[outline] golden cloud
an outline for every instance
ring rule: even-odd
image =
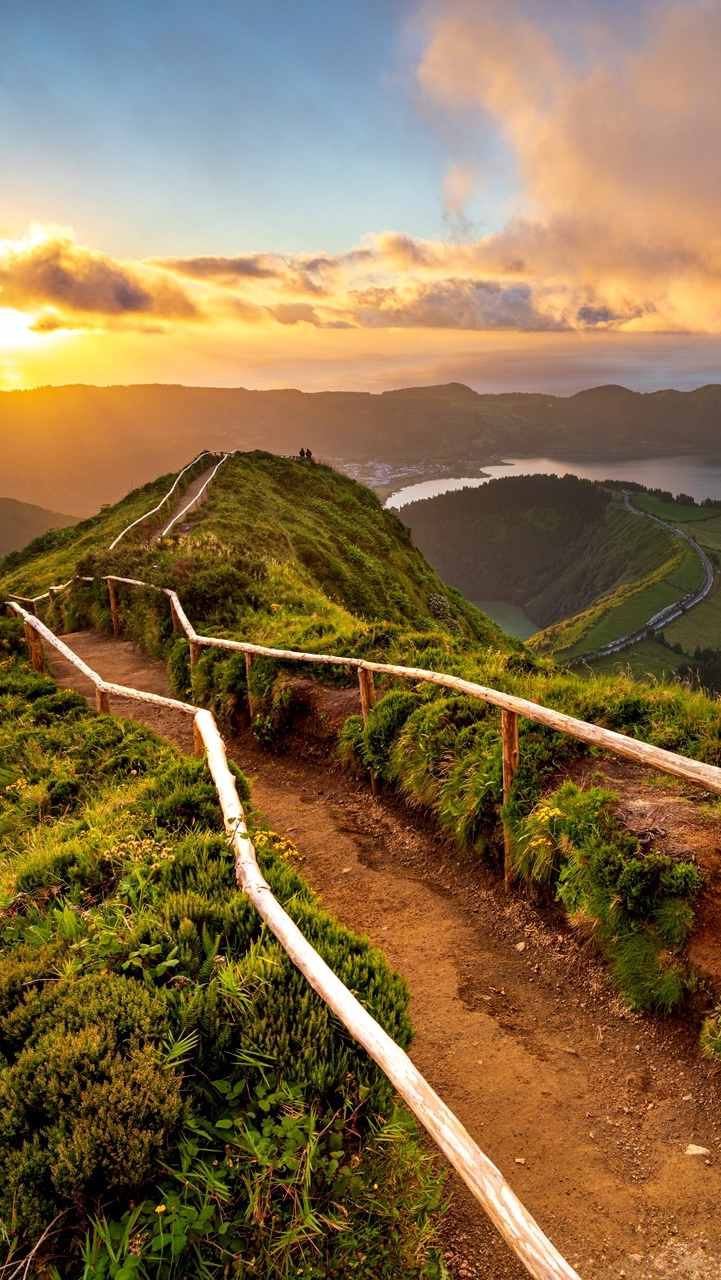
[[[58,227],[36,228],[22,241],[0,241],[0,305],[33,314],[37,331],[46,332],[59,328],[97,327],[109,321],[115,323],[130,319],[145,326],[148,320],[187,320],[198,318],[198,307],[172,278],[144,266],[121,263],[103,253],[76,245],[71,231]]]
[[[721,125],[721,101],[716,88],[718,46],[721,40],[721,5],[715,0],[648,5],[644,38],[627,47],[598,22],[588,28],[585,49],[569,56],[553,38],[544,5],[543,26],[526,15],[534,9],[518,0],[448,1],[429,10],[427,44],[416,74],[423,93],[450,112],[477,108],[484,124],[495,118],[522,179],[515,215],[501,232],[461,248],[461,258],[473,269],[524,277],[534,290],[537,282],[567,289],[573,324],[602,323],[636,329],[718,331],[721,326],[721,236],[718,223],[721,177],[717,139]],[[390,238],[385,249],[397,262],[425,270],[447,270],[447,255],[459,261],[455,246],[408,245]]]

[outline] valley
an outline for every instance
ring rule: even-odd
[[[582,662],[609,672],[620,662],[636,674],[670,675],[692,662],[697,650],[718,650],[721,639],[716,573],[721,508],[708,498],[696,505],[691,494],[672,502],[670,491],[646,491],[637,483],[595,485],[568,474],[563,478],[533,472],[402,505],[399,511],[416,539],[443,576],[482,606],[487,599],[492,617],[539,652],[552,652],[561,662]]]

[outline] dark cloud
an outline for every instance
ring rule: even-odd
[[[199,280],[207,280],[233,283],[239,280],[263,280],[281,277],[286,274],[284,260],[274,255],[251,254],[247,255],[228,257],[207,255],[187,258],[167,258],[155,259],[155,264],[167,270]]]
[[[100,315],[108,317],[145,316],[188,319],[197,316],[196,306],[176,284],[154,273],[126,266],[104,254],[82,248],[66,235],[59,235],[23,242],[0,254],[0,304],[24,310],[49,307],[63,314],[78,315]],[[46,329],[62,326],[50,316],[37,322]]]
[[[568,327],[565,322],[543,313],[536,307],[530,286],[524,283],[503,284],[493,280],[476,281],[461,279],[451,279],[418,286],[414,295],[406,299],[398,288],[374,288],[356,292],[354,314],[357,321],[362,327],[416,327],[473,330],[512,330],[525,331],[562,330]]]

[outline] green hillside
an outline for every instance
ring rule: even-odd
[[[154,504],[167,489],[171,478],[165,477],[72,529],[49,535],[16,556],[0,561],[0,582],[5,593],[35,594],[75,573],[117,573],[177,588],[191,617],[204,627],[234,629],[253,640],[319,649],[360,644],[382,624],[386,627],[457,635],[506,648],[510,646],[500,629],[458,594],[448,590],[412,543],[405,527],[392,513],[383,510],[373,492],[327,467],[259,452],[235,456],[222,468],[188,536],[147,548],[134,533],[112,553],[106,550],[121,529]]]
[[[50,530],[77,524],[77,517],[52,511],[10,498],[0,498],[0,556],[18,550],[34,539]]]
[[[223,1280],[233,1259],[233,1276],[341,1280],[349,1275],[439,1277],[431,1215],[440,1201],[435,1163],[420,1150],[413,1121],[397,1109],[387,1079],[350,1037],[338,1034],[336,1020],[267,931],[246,897],[238,891],[216,793],[205,761],[182,755],[143,726],[90,711],[84,698],[28,671],[21,623],[0,618],[0,1264],[4,1274],[92,1280]],[[402,1046],[411,1041],[407,989],[380,953],[324,912],[297,870],[298,852],[250,810],[259,862],[273,892],[339,976]],[[249,808],[249,784],[236,769],[239,792]]]
[[[634,630],[659,610],[704,579],[698,556],[669,530],[628,511],[616,493],[570,474],[562,478],[541,475],[499,479],[481,487],[447,494],[405,506],[401,512],[416,541],[441,575],[472,599],[501,599],[519,606],[540,625],[541,633],[530,641],[534,648],[574,656]]]
[[[568,671],[509,638],[440,579],[412,544],[406,528],[360,485],[313,463],[255,453],[237,457],[224,468],[188,533],[151,548],[131,541],[108,554],[109,534],[154,493],[132,494],[127,502],[63,537],[62,545],[25,555],[0,584],[6,590],[33,592],[74,570],[95,576],[46,608],[47,620],[59,630],[88,626],[111,629],[107,588],[98,575],[111,572],[175,587],[199,632],[370,658],[456,674],[711,763],[721,764],[721,704],[678,684],[640,685],[627,675]],[[400,790],[410,804],[419,806],[457,846],[498,866],[502,859],[502,820],[514,836],[518,879],[557,893],[572,919],[579,911],[589,920],[631,1006],[665,1012],[680,1006],[693,983],[684,955],[699,883],[693,867],[668,863],[666,857],[624,835],[612,815],[612,798],[601,792],[587,802],[565,792],[550,806],[565,815],[560,826],[534,834],[569,770],[589,749],[565,736],[521,720],[521,762],[504,812],[499,714],[485,704],[429,686],[378,676],[379,701],[366,722],[351,715],[342,734],[341,749],[348,764]],[[191,672],[186,638],[172,633],[166,597],[156,592],[119,587],[121,630],[167,661],[174,691],[212,708],[229,733],[247,721],[248,689],[244,655],[205,648]],[[256,657],[250,677],[256,708],[252,729],[263,746],[282,748],[296,710],[294,677],[353,682],[351,673]],[[643,531],[658,527],[610,506],[594,487],[565,487],[580,536],[589,509],[597,532],[610,522],[623,531],[638,568],[654,555],[656,575],[666,572],[667,532],[646,544]],[[551,858],[542,868],[532,851],[538,838]],[[645,885],[623,905],[626,885]],[[550,526],[559,548],[558,523]]]

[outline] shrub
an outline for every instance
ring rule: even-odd
[[[23,1267],[37,1244],[32,1266],[53,1270],[56,1280],[132,1275],[153,1280],[221,1280],[230,1254],[239,1261],[239,1275],[335,1277],[440,1277],[432,1218],[441,1200],[435,1162],[421,1151],[411,1118],[397,1111],[389,1081],[338,1024],[235,886],[233,854],[224,836],[214,790],[204,761],[181,757],[147,730],[76,706],[71,716],[37,717],[33,709],[55,697],[46,690],[18,716],[27,675],[6,665],[0,697],[0,748],[6,772],[0,781],[0,1047],[0,1235],[6,1262]],[[297,870],[298,856],[290,842],[261,829],[257,837],[259,863],[273,891],[323,957],[399,1044],[408,1046],[411,1034],[405,985],[376,950],[323,912]],[[248,802],[248,784],[233,766],[242,800]]]
[[[382,698],[369,712],[363,735],[363,756],[366,766],[371,769],[379,780],[389,780],[394,775],[391,760],[391,751],[396,735],[419,704],[420,694],[402,691],[394,691]]]
[[[568,781],[535,808],[515,829],[514,864],[517,872],[525,881],[547,887],[554,886],[572,921],[589,929],[607,954],[622,992],[632,1008],[669,1013],[678,1007],[693,981],[680,954],[694,922],[693,904],[702,886],[702,873],[693,863],[672,860],[668,855],[643,850],[637,838],[620,828],[611,811],[614,794],[598,787],[583,791]]]

